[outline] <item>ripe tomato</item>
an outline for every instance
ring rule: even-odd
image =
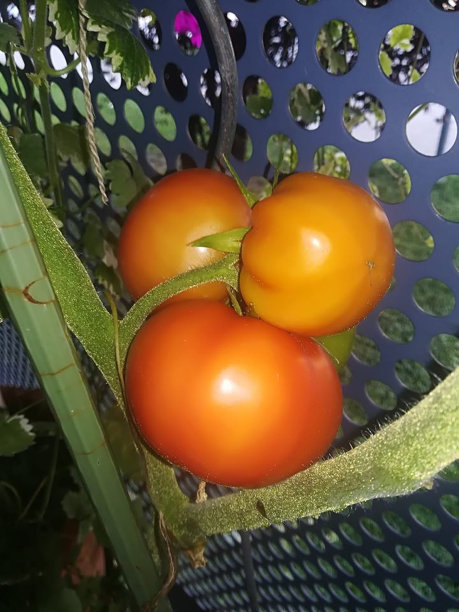
[[[224,254],[209,248],[188,246],[192,242],[206,235],[225,231],[250,224],[250,208],[234,180],[220,172],[208,169],[190,169],[167,176],[154,185],[134,206],[122,228],[118,248],[119,269],[124,282],[132,297],[136,299],[161,282],[188,270],[210,264],[221,258]],[[227,296],[225,284],[218,282],[198,286],[175,297],[179,300],[192,298],[223,299]]]
[[[229,486],[253,488],[278,482],[301,470],[322,456],[332,441],[341,421],[342,399],[340,383],[332,362],[320,345],[311,339],[292,335],[261,320],[237,315],[232,309],[219,302],[199,300],[171,304],[154,314],[142,327],[131,345],[127,359],[125,375],[127,399],[133,418],[146,443],[161,456],[205,480]]]
[[[278,185],[271,196],[257,203],[252,212],[252,228],[242,241],[242,268],[240,276],[240,288],[245,301],[250,304],[261,318],[284,329],[312,336],[331,335],[353,327],[370,312],[383,296],[391,281],[395,259],[395,253],[390,225],[384,212],[377,202],[365,191],[351,182],[314,173],[299,173],[288,177]]]

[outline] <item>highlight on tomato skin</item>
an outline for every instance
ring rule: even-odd
[[[141,328],[130,347],[125,368],[126,395],[133,419],[146,444],[158,455],[207,481],[238,488],[254,488],[274,484],[306,468],[326,453],[340,425],[342,413],[342,391],[334,365],[322,347],[312,339],[293,335],[258,319],[238,315],[230,308],[219,302],[204,300],[190,300],[171,304],[153,314]]]
[[[333,335],[350,328],[366,317],[382,298],[390,285],[395,265],[395,251],[390,224],[382,207],[363,189],[349,181],[307,172],[301,172],[286,177],[274,190],[272,195],[258,202],[252,210],[252,227],[242,241],[241,257],[240,290],[245,301],[263,319],[286,330],[314,337]]]
[[[210,248],[190,246],[192,242],[204,236],[250,225],[252,212],[235,180],[219,171],[208,169],[194,168],[174,173],[163,178],[143,195],[134,205],[123,224],[118,245],[118,258],[120,274],[127,289],[133,298],[137,299],[158,284],[183,272],[213,263],[224,257],[223,253]],[[176,295],[171,301],[195,298],[223,300],[228,296],[224,283],[212,281]]]

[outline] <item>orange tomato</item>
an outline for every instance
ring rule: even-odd
[[[132,297],[136,299],[158,284],[185,271],[210,264],[223,257],[223,253],[204,247],[192,247],[190,243],[206,235],[225,231],[250,224],[250,208],[234,180],[221,172],[208,169],[191,169],[178,172],[162,179],[147,192],[134,206],[122,227],[118,248],[119,269],[123,280]],[[178,300],[194,298],[225,299],[227,293],[224,283],[215,282],[205,284],[181,293],[171,300]]]
[[[393,274],[395,253],[390,224],[381,206],[365,191],[351,182],[314,173],[298,173],[285,178],[276,188],[271,196],[257,203],[252,212],[252,228],[242,241],[242,267],[240,277],[240,290],[245,300],[261,318],[284,329],[311,336],[320,336],[336,334],[355,325],[371,311],[385,294]]]
[[[292,335],[261,320],[237,315],[232,309],[219,302],[192,300],[168,305],[151,316],[138,332],[129,350],[125,372],[126,392],[131,415],[146,443],[162,457],[207,481],[235,487],[259,487],[280,481],[305,468],[324,454],[333,440],[341,420],[342,408],[341,386],[333,363],[319,344],[311,339]]]

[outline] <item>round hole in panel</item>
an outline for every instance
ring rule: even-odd
[[[435,316],[447,316],[455,309],[455,296],[452,290],[446,284],[439,280],[434,278],[423,278],[416,282],[413,288],[413,298],[418,307],[426,313]]]
[[[372,519],[368,517],[363,517],[358,521],[362,529],[368,536],[377,541],[380,542],[384,541],[384,534],[382,530],[378,524]]]
[[[174,23],[174,33],[179,46],[184,53],[191,56],[196,55],[199,51],[202,45],[202,36],[200,27],[196,18],[192,13],[186,10],[181,10],[176,15]]]
[[[383,550],[379,548],[375,548],[372,552],[373,559],[376,561],[381,568],[389,572],[393,573],[397,572],[397,564],[393,558]]]
[[[418,152],[429,157],[434,157],[448,152],[455,143],[457,136],[457,125],[456,120],[452,113],[444,105],[434,102],[428,102],[417,106],[413,109],[408,117],[406,124],[406,136],[411,146]]]
[[[91,62],[89,58],[87,58],[86,63],[87,72],[88,76],[89,83],[92,83],[93,79],[93,68]],[[76,71],[79,75],[81,79],[83,79],[82,66],[81,62],[76,66]]]
[[[336,570],[327,560],[322,558],[318,558],[318,564],[321,570],[330,577],[332,578],[336,578],[337,574]]]
[[[408,260],[415,261],[423,261],[428,259],[432,254],[434,247],[434,240],[427,228],[415,221],[409,220],[397,223],[393,228],[393,234],[394,242],[397,252]]]
[[[313,588],[315,588],[314,589],[321,599],[328,603],[332,603],[332,599],[328,591],[323,586],[319,584],[315,584]]]
[[[191,139],[196,146],[201,149],[207,150],[209,145],[211,134],[210,126],[209,125],[205,118],[199,115],[195,114],[190,117],[188,123],[188,131]]]
[[[363,407],[357,400],[350,398],[343,398],[343,409],[344,413],[349,420],[353,423],[357,425],[361,426],[365,425],[368,421],[366,413]]]
[[[25,62],[23,57],[20,52],[16,51],[13,54],[13,56],[14,62],[19,70],[24,70],[25,66]]]
[[[96,99],[96,106],[99,113],[104,120],[104,121],[113,126],[116,122],[116,112],[114,106],[112,102],[108,96],[102,92],[98,92]]]
[[[448,221],[459,222],[459,174],[453,174],[444,176],[437,180],[433,186],[431,192],[431,199],[432,205],[437,213],[442,217]]]
[[[352,544],[359,546],[362,544],[362,538],[360,534],[353,526],[346,522],[344,522],[339,525],[339,529],[341,533],[345,538],[347,540]]]
[[[111,144],[109,139],[103,130],[96,128],[95,133],[96,144],[102,154],[106,156],[110,156],[111,152]]]
[[[240,161],[246,162],[250,159],[253,153],[253,144],[249,134],[245,128],[237,123],[235,135],[231,151],[233,156]]]
[[[167,170],[167,162],[165,157],[163,153],[159,147],[155,144],[149,143],[146,148],[145,158],[147,162],[152,168],[155,172],[161,175],[165,174]]]
[[[453,253],[453,264],[457,272],[459,272],[459,246],[457,247],[456,247]]]
[[[68,63],[61,49],[57,45],[51,44],[48,51],[49,53],[50,64],[54,70],[61,70],[67,67]],[[65,78],[69,75],[65,74],[61,77]]]
[[[457,580],[455,580],[449,576],[441,574],[434,578],[437,584],[448,596],[457,601],[459,601],[459,584]]]
[[[440,502],[442,507],[450,516],[456,520],[459,520],[459,496],[451,494],[447,494],[440,497]]]
[[[364,91],[359,91],[352,95],[346,102],[343,109],[343,122],[346,129],[352,137],[361,142],[373,142],[379,138],[385,125],[386,119],[385,111],[379,99],[374,95]]]
[[[303,566],[310,575],[311,576],[315,579],[319,579],[321,578],[321,574],[319,570],[315,564],[311,561],[307,559],[303,559]]]
[[[340,537],[335,531],[330,528],[322,528],[322,534],[328,544],[339,550],[343,549],[343,545]]]
[[[51,81],[50,88],[50,93],[52,100],[55,105],[61,112],[65,112],[67,108],[67,102],[64,94],[62,90],[57,83]]]
[[[384,584],[388,591],[397,599],[402,602],[410,602],[410,596],[406,589],[398,582],[393,579],[385,579]]]
[[[72,97],[73,103],[78,112],[84,117],[86,117],[86,110],[85,106],[84,95],[81,89],[75,86],[72,90]]]
[[[236,60],[239,60],[245,52],[246,44],[246,36],[244,28],[240,20],[237,15],[233,12],[228,12],[225,14],[225,18],[230,36]]]
[[[373,582],[368,580],[363,581],[363,585],[368,594],[372,597],[378,602],[383,603],[387,600],[383,590],[377,585]]]
[[[265,119],[271,112],[273,104],[273,95],[271,89],[265,80],[259,76],[255,75],[251,75],[245,79],[242,89],[243,100],[246,108],[251,115],[257,119]]]
[[[218,99],[220,98],[222,89],[221,76],[218,71],[210,68],[205,69],[200,78],[200,91],[205,101],[209,106],[214,108]]]
[[[0,92],[5,96],[7,96],[9,91],[8,83],[7,82],[3,74],[1,72],[0,75]]]
[[[263,44],[266,55],[271,63],[278,68],[286,68],[294,62],[298,53],[298,37],[295,29],[291,22],[284,16],[274,16],[266,23],[263,33]]]
[[[397,309],[385,309],[378,314],[378,324],[383,334],[391,340],[395,342],[402,343],[410,342],[414,336],[414,326],[410,319],[403,313]]]
[[[382,516],[385,523],[394,533],[403,537],[408,537],[411,533],[411,529],[409,525],[404,518],[395,512],[391,510],[387,510],[382,513]]]
[[[313,163],[314,171],[322,174],[339,178],[348,179],[350,175],[350,163],[345,153],[340,149],[333,145],[325,145],[318,148],[314,155]]]
[[[364,555],[360,553],[355,552],[351,555],[353,561],[358,568],[365,573],[369,575],[375,575],[375,569],[373,565],[369,559]]]
[[[108,58],[103,58],[100,63],[101,67],[102,74],[105,80],[110,86],[113,89],[117,90],[121,87],[122,79],[121,74],[113,71],[111,60]]]
[[[347,591],[353,598],[359,602],[364,603],[368,600],[367,599],[363,591],[355,584],[350,581],[346,581],[345,583],[345,587]]]
[[[454,565],[454,558],[450,551],[441,544],[433,540],[428,539],[424,541],[422,545],[425,552],[431,559],[440,565],[448,567]]]
[[[394,159],[390,158],[382,158],[371,165],[368,174],[368,185],[374,196],[386,203],[391,204],[396,204],[402,202],[409,194],[411,190],[411,179],[409,174],[404,166]]]
[[[348,603],[349,599],[345,591],[338,584],[331,582],[328,585],[328,586],[331,592],[337,599],[343,603]]]
[[[170,62],[166,64],[164,71],[164,82],[167,90],[173,99],[181,102],[186,99],[188,91],[188,82],[184,72],[175,64]]]
[[[11,121],[11,114],[8,107],[7,106],[4,101],[0,98],[0,113],[4,120],[8,123]]]
[[[280,172],[286,174],[290,174],[296,169],[298,162],[298,153],[297,148],[291,139],[287,136],[281,133],[275,133],[270,136],[267,142],[267,157],[272,166]]]
[[[177,129],[175,121],[171,113],[163,106],[156,106],[153,119],[155,127],[161,136],[166,140],[170,142],[175,140],[177,133]]]
[[[395,363],[394,371],[401,384],[411,391],[422,394],[427,393],[431,387],[431,380],[428,372],[421,364],[414,360],[408,359],[401,359]]]
[[[366,8],[378,8],[385,5],[390,0],[357,0],[360,4]]]
[[[155,51],[159,49],[161,45],[162,36],[161,27],[156,15],[152,10],[145,8],[140,10],[137,21],[140,34],[145,44],[151,49]]]
[[[34,116],[35,122],[37,129],[40,133],[44,135],[45,130],[44,129],[44,125],[43,120],[40,113],[36,110],[34,110]],[[6,106],[5,107],[9,115],[9,111]]]
[[[298,3],[302,5],[309,6],[316,4],[319,1],[317,0],[296,0]]]
[[[134,131],[138,133],[142,133],[145,127],[145,121],[144,116],[140,107],[134,100],[129,98],[125,100],[124,107],[124,116],[128,124]]]
[[[19,30],[22,25],[22,21],[20,11],[18,7],[15,3],[11,2],[6,6],[6,22]]]
[[[458,85],[459,83],[459,49],[456,53],[453,64],[453,71],[454,77]]]
[[[441,478],[450,482],[459,482],[459,461],[452,463],[441,471],[439,474]]]
[[[323,541],[316,533],[307,531],[309,532],[306,533],[306,537],[309,543],[317,552],[322,553],[325,551],[325,545]]]
[[[329,74],[336,75],[343,75],[350,71],[357,61],[358,53],[358,41],[355,32],[348,22],[337,19],[332,19],[323,25],[318,34],[316,41],[316,54],[321,65]]]
[[[438,9],[442,11],[448,12],[455,11],[459,11],[459,4],[458,0],[430,0],[431,3]]]
[[[441,527],[441,523],[439,519],[435,513],[429,508],[422,504],[418,503],[414,503],[409,506],[409,511],[412,517],[418,524],[427,529],[434,531],[438,531]]]
[[[6,60],[7,62],[6,55],[3,51],[2,51],[0,51],[0,64],[2,65],[6,65]]]
[[[424,564],[420,556],[408,546],[399,544],[395,546],[396,553],[400,560],[413,569],[418,570],[423,570]]]
[[[121,135],[118,139],[118,147],[122,156],[126,158],[129,162],[129,158],[131,155],[134,159],[138,159],[137,149],[136,149],[135,145],[130,138],[125,135]]]
[[[397,405],[397,397],[390,387],[378,380],[368,380],[365,384],[365,390],[368,397],[375,405],[384,410],[394,410]]]
[[[13,89],[17,95],[24,99],[27,97],[26,92],[22,79],[18,78],[19,79],[14,79],[12,82]],[[56,85],[56,87],[60,87],[58,85],[53,82],[52,81],[51,85]],[[39,95],[37,96],[38,100],[39,102]]]
[[[418,81],[425,73],[428,68],[430,59],[430,45],[424,33],[412,24],[400,24],[388,31],[380,46],[379,55],[379,63],[382,70],[386,77],[394,83],[401,85],[409,85]]]
[[[177,155],[176,166],[177,171],[198,167],[194,159],[189,155],[185,153],[184,153]]]
[[[323,120],[325,112],[325,105],[322,95],[319,90],[309,83],[298,83],[291,90],[289,96],[289,109],[292,119],[302,128],[310,131],[318,128]]]
[[[459,367],[459,338],[450,334],[442,333],[444,334],[439,334],[433,337],[430,343],[430,352],[434,359],[441,365],[449,370],[453,370],[457,367]]]
[[[71,174],[68,178],[68,184],[70,189],[75,196],[76,198],[81,200],[84,196],[84,193],[80,183],[77,178],[72,175]]]
[[[247,188],[256,196],[257,200],[260,200],[270,196],[272,192],[272,186],[270,182],[266,178],[262,176],[252,176],[247,183]]]
[[[366,336],[360,334],[356,334],[352,346],[352,354],[361,362],[372,367],[380,362],[381,353],[374,340]]]
[[[343,368],[339,374],[339,378],[342,385],[346,385],[350,383],[352,379],[352,373],[348,365],[344,365],[346,366]]]

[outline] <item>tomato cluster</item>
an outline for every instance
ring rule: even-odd
[[[150,317],[137,334],[128,353],[125,371],[126,392],[131,413],[145,442],[160,456],[208,481],[235,487],[257,487],[276,483],[307,467],[325,453],[339,428],[342,408],[342,395],[337,371],[343,367],[349,357],[356,324],[372,310],[389,286],[394,266],[394,249],[389,222],[380,206],[363,190],[349,182],[312,173],[300,173],[283,179],[271,196],[255,204],[252,212],[234,180],[217,171],[196,169],[180,172],[161,180],[134,206],[121,232],[119,251],[120,274],[135,299],[157,284],[181,272],[213,262],[223,254],[211,248],[191,245],[196,239],[241,227],[250,227],[242,242],[240,261],[240,291],[250,316],[241,316],[223,302],[228,296],[223,283],[211,283],[180,293]]]

